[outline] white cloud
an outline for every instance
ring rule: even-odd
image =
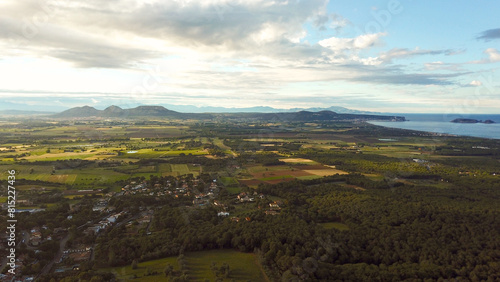
[[[488,56],[490,61],[493,62],[499,62],[500,60],[500,55],[499,51],[493,48],[489,48],[485,50],[485,52]]]
[[[376,44],[380,42],[380,37],[387,35],[386,33],[377,33],[373,34],[365,34],[358,36],[354,38],[343,38],[333,37],[319,41],[318,44],[326,48],[328,48],[334,51],[354,50],[358,50],[365,49],[372,47]]]
[[[453,84],[453,79],[462,74],[444,75],[431,72],[446,67],[445,63],[430,63],[425,73],[419,73],[407,66],[393,64],[395,60],[422,55],[446,55],[449,50],[436,50],[410,49],[398,46],[381,53],[378,47],[385,48],[383,40],[389,33],[355,34],[331,37],[349,24],[355,26],[347,19],[326,9],[327,0],[294,1],[278,0],[208,0],[204,1],[186,0],[169,1],[151,0],[47,0],[43,2],[32,0],[21,1],[5,0],[0,3],[0,76],[2,80],[0,89],[16,93],[23,93],[24,97],[40,95],[50,96],[53,92],[64,93],[65,97],[89,95],[100,102],[106,97],[143,101],[175,100],[198,101],[216,103],[220,101],[241,102],[241,97],[251,97],[255,103],[279,98],[281,104],[290,93],[305,93],[299,99],[312,95],[310,91],[317,84],[329,86],[317,91],[317,97],[327,96],[338,100],[348,90],[361,84],[359,92],[372,91],[372,86],[445,85]],[[154,82],[149,75],[149,69],[158,69],[159,84],[154,87],[143,87],[144,81]],[[499,52],[494,49],[487,55],[494,61]],[[138,87],[148,88],[140,95],[134,95]],[[304,88],[295,89],[296,84]],[[32,32],[26,36],[27,29]]]
[[[483,83],[482,82],[477,80],[474,80],[470,82],[469,85],[472,86],[481,86]]]
[[[493,63],[500,62],[500,53],[497,49],[493,48],[489,48],[484,51],[484,52],[487,56],[488,57],[481,60],[478,60],[470,62],[470,63],[474,64],[478,64]]]

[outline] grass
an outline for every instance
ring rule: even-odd
[[[220,180],[223,184],[223,185],[228,186],[236,186],[238,185],[238,181],[233,177],[221,177]]]
[[[223,150],[224,150],[224,153],[229,154],[235,155],[234,151],[233,153],[230,147],[225,145],[221,139],[219,138],[215,138],[213,142],[214,144]]]
[[[231,193],[232,195],[241,193],[241,188],[239,187],[226,187],[226,189],[230,195]]]
[[[244,253],[238,252],[234,250],[213,250],[209,251],[193,252],[185,254],[188,275],[192,281],[203,281],[207,279],[214,282],[216,278],[210,267],[213,261],[220,267],[223,263],[227,263],[230,268],[230,276],[222,281],[268,281],[261,269],[254,254]],[[129,266],[110,268],[104,268],[99,270],[113,273],[121,281],[126,281],[130,280],[139,281],[168,281],[163,272],[165,267],[169,263],[173,266],[175,271],[179,271],[179,267],[177,261],[177,257],[166,258],[139,263],[137,269],[133,269]],[[146,275],[149,268],[149,272],[156,272],[159,274],[153,275]]]
[[[267,280],[260,267],[254,254],[243,253],[232,250],[213,250],[211,251],[195,252],[186,254],[187,263],[189,270],[189,276],[196,281],[207,279],[214,281],[216,277],[215,276],[210,269],[211,262],[215,262],[219,267],[224,263],[229,264],[231,276],[223,281],[265,281]]]
[[[173,156],[178,156],[181,154],[190,155],[188,154],[195,155],[205,155],[208,153],[205,151],[196,149],[184,150],[161,150],[155,151],[152,149],[141,149],[137,150],[126,150],[122,151],[122,155],[115,158],[129,158],[134,159],[155,158],[159,158]],[[135,153],[126,153],[129,151],[138,151]]]
[[[195,177],[199,175],[199,171],[200,169],[199,167],[186,164],[161,164],[160,166],[159,173],[163,176],[178,176],[190,174],[193,174]]]
[[[337,174],[349,174],[346,172],[341,170],[330,168],[326,168],[324,169],[309,170],[305,169],[302,171],[304,171],[311,174],[321,176],[327,176]]]
[[[84,159],[89,158],[94,156],[96,154],[78,153],[69,152],[65,153],[58,153],[54,154],[50,153],[37,156],[32,156],[23,158],[29,161],[54,161],[61,160],[80,159]]]
[[[330,222],[326,223],[320,223],[320,225],[324,227],[326,229],[336,229],[342,231],[350,230],[349,229],[349,227],[345,224],[338,222]]]
[[[274,166],[270,166],[256,165],[258,166],[253,166],[248,168],[248,171],[251,173],[268,172],[284,170],[290,170],[289,166],[280,165]]]
[[[297,179],[304,180],[310,180],[315,179],[322,178],[322,176],[314,175],[309,175],[305,176],[301,176],[297,177]]]
[[[314,161],[309,159],[299,158],[287,158],[285,159],[280,159],[278,160],[282,161],[286,163],[299,164],[318,164],[318,163]]]
[[[132,279],[136,281],[149,281],[153,282],[157,281],[166,280],[164,273],[165,266],[170,263],[174,268],[174,270],[179,270],[176,256],[166,258],[144,262],[139,263],[137,269],[133,269],[129,264],[129,266],[110,268],[104,268],[100,271],[112,272],[121,281],[127,281]],[[146,276],[148,269],[152,272],[156,272],[160,274]],[[137,277],[135,279],[132,277]]]
[[[293,176],[289,175],[284,175],[280,176],[277,176],[262,178],[258,180],[265,181],[276,180],[288,178],[294,178]]]

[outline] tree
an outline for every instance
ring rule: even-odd
[[[138,263],[136,259],[133,260],[131,265],[132,269],[137,269],[138,267]]]
[[[165,268],[164,271],[166,277],[167,275],[167,277],[171,275],[173,273],[173,269],[174,269],[172,265],[169,263],[168,263]]]

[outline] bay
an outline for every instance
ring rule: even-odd
[[[447,114],[396,114],[394,115],[404,116],[409,121],[401,122],[394,122],[374,121],[368,122],[375,125],[387,127],[421,131],[456,135],[461,136],[469,136],[496,139],[500,139],[500,115],[483,115],[479,114],[469,115]],[[452,120],[458,118],[464,118],[482,120],[492,120],[496,123],[492,124],[477,123],[473,124],[459,123],[453,123]]]

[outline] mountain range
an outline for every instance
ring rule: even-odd
[[[263,106],[240,108],[217,107],[207,106],[178,105],[168,104],[162,104],[158,106],[162,106],[170,110],[185,113],[230,113],[255,112],[266,113],[289,112],[309,111],[314,112],[325,111],[332,111],[338,113],[363,114],[385,114],[380,112],[360,111],[338,106],[333,106],[322,108],[318,107],[310,108],[305,108],[299,107],[288,109],[280,109],[267,106]],[[56,113],[67,110],[69,108],[58,104],[48,105],[42,100],[38,106],[36,103],[32,105],[23,105],[11,103],[8,101],[0,100],[0,115],[26,115],[49,114]],[[141,104],[132,104],[124,106],[118,105],[118,107],[127,108],[142,106]],[[99,108],[104,108],[102,104],[93,106]],[[39,110],[43,107],[43,112]]]
[[[208,119],[212,120],[216,119],[237,120],[287,121],[315,121],[338,120],[394,120],[403,121],[404,117],[381,115],[347,114],[325,110],[317,112],[311,111],[283,112],[274,113],[256,112],[220,113],[183,113],[170,110],[162,106],[139,106],[135,108],[125,109],[112,105],[103,110],[99,110],[89,106],[77,107],[73,108],[51,116],[55,118],[79,118],[96,117],[119,118],[159,117],[178,119]]]

